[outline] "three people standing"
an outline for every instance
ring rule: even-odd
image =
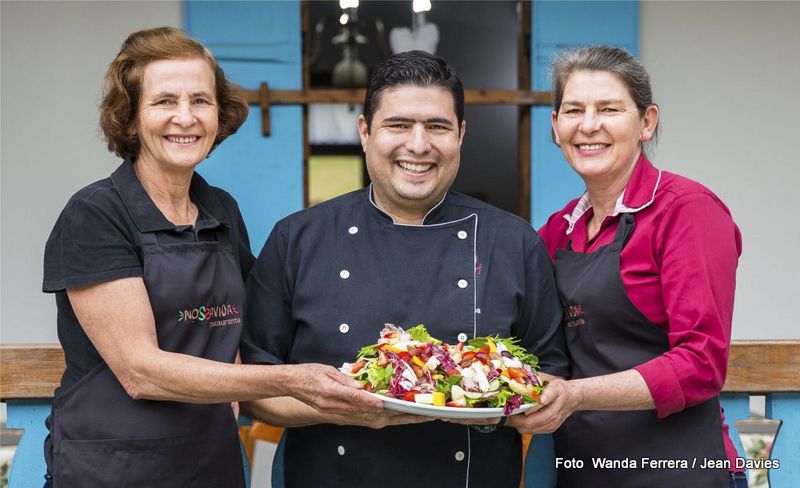
[[[647,73],[637,60],[617,48],[591,47],[568,52],[555,61],[553,133],[569,164],[586,182],[587,192],[551,217],[538,234],[523,220],[450,190],[458,170],[465,131],[463,86],[452,69],[440,58],[418,51],[396,55],[375,68],[358,125],[372,185],[283,219],[275,227],[255,265],[239,209],[229,194],[204,182],[194,168],[245,120],[248,106],[234,94],[212,55],[182,32],[163,27],[131,34],[108,70],[100,120],[111,151],[126,160],[111,176],[76,193],[60,216],[46,246],[44,291],[57,293],[59,335],[68,365],[55,399],[46,456],[54,486],[244,486],[232,401],[244,400],[250,413],[286,427],[286,486],[408,485],[406,476],[388,476],[401,462],[414,464],[414,479],[435,479],[450,486],[518,486],[521,472],[520,432],[556,432],[556,453],[571,458],[643,455],[653,458],[736,457],[717,399],[725,378],[740,235],[726,207],[702,185],[653,167],[643,150],[658,130],[659,108],[653,102]],[[356,349],[371,342],[382,323],[426,324],[434,335],[453,343],[484,335],[514,336],[539,359],[542,370],[552,381],[537,412],[487,422],[495,431],[383,411],[381,404],[331,367],[351,359]],[[725,487],[741,476],[721,470],[584,470],[560,471],[559,486],[673,486],[680,483]],[[241,354],[244,365],[236,363],[242,332]]]

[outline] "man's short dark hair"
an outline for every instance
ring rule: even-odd
[[[441,58],[421,50],[413,50],[392,56],[377,66],[371,75],[367,86],[363,112],[366,121],[368,132],[371,128],[372,118],[380,103],[381,95],[386,89],[397,86],[422,87],[441,87],[449,90],[452,95],[459,131],[464,117],[464,92],[462,84],[455,71]]]

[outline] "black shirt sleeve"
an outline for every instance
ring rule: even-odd
[[[296,328],[291,309],[292,299],[287,259],[288,239],[285,223],[279,221],[271,233],[254,265],[246,283],[247,296],[246,301],[245,325],[240,350],[243,363],[257,363],[280,364],[285,362],[294,340]]]
[[[67,288],[92,284],[118,279],[143,276],[143,267],[134,237],[115,213],[114,209],[100,204],[91,198],[75,198],[71,200],[58,219],[45,246],[43,292],[63,291]]]
[[[538,234],[533,234],[533,239],[526,241],[525,263],[525,284],[526,290],[521,305],[521,319],[518,324],[520,330],[512,330],[512,334],[520,339],[522,344],[539,358],[539,366],[543,372],[558,376],[567,377],[569,373],[569,363],[561,322],[563,313],[555,284],[553,266],[543,241]]]

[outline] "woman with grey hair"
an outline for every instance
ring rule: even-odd
[[[555,432],[556,457],[573,460],[578,469],[566,469],[558,462],[558,486],[671,487],[677,486],[746,487],[744,473],[735,471],[737,454],[729,436],[718,398],[727,373],[737,263],[741,250],[741,235],[726,206],[707,188],[686,178],[654,168],[644,150],[657,134],[660,110],[653,100],[649,76],[640,62],[622,49],[606,46],[593,46],[567,51],[553,62],[553,137],[572,169],[583,179],[587,191],[554,214],[539,231],[554,261],[557,285],[564,310],[563,328],[572,361],[570,381],[554,381],[543,396],[544,408],[529,415],[509,418],[523,432]]]

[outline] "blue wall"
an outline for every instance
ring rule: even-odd
[[[261,108],[251,105],[248,120],[238,132],[221,145],[198,170],[211,183],[230,192],[239,204],[250,234],[252,249],[258,254],[276,220],[303,208],[303,174],[302,111],[299,106],[274,106],[270,108],[271,134],[268,138],[261,135]],[[244,88],[257,89],[261,82],[267,82],[272,89],[302,89],[301,23],[299,2],[185,1],[184,6],[184,29],[212,51],[228,77]]]
[[[639,31],[639,12],[638,1],[534,1],[532,7],[532,57],[531,61],[533,90],[548,91],[552,88],[549,73],[549,65],[554,54],[566,48],[587,44],[609,44],[622,47],[638,56]],[[560,150],[551,140],[551,107],[533,107],[532,112],[531,217],[534,227],[539,228],[552,213],[562,208],[567,202],[583,193],[585,187],[580,179],[567,164]]]

